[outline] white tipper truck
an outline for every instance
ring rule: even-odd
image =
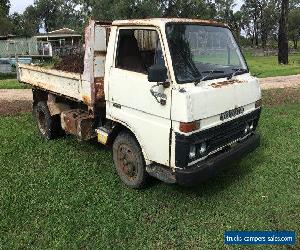
[[[181,185],[194,185],[214,175],[221,169],[230,166],[231,162],[240,159],[256,149],[260,144],[260,136],[256,131],[261,111],[261,92],[258,80],[250,74],[245,60],[229,28],[224,24],[212,21],[189,19],[158,19],[123,20],[111,22],[99,22],[91,20],[85,31],[84,73],[71,73],[29,65],[17,64],[18,81],[32,85],[33,92],[33,109],[40,133],[47,139],[53,139],[66,134],[76,135],[80,141],[96,139],[102,144],[112,146],[114,164],[118,174],[125,184],[133,188],[140,188],[144,187],[148,177],[152,176],[167,183],[177,183]]]

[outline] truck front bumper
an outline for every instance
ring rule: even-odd
[[[254,134],[243,142],[239,143],[225,152],[221,153],[206,160],[200,162],[194,165],[184,169],[176,169],[175,174],[175,178],[177,183],[184,186],[192,186],[202,182],[216,175],[220,171],[225,168],[229,167],[231,163],[242,158],[260,146],[260,137],[258,134]]]

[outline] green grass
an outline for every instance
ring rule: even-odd
[[[15,74],[0,74],[0,89],[23,89],[30,88],[30,86],[28,85],[23,84],[19,83],[17,79]]]
[[[264,107],[259,129],[262,136],[262,147],[214,179],[195,188],[185,188],[175,185],[168,185],[154,180],[148,189],[141,191],[135,191],[125,187],[121,182],[115,172],[110,152],[95,143],[78,143],[73,137],[47,142],[38,136],[37,130],[30,114],[24,114],[17,117],[0,117],[0,248],[7,249],[25,248],[38,249],[100,249],[104,248],[147,249],[165,248],[194,249],[241,249],[243,248],[223,246],[223,235],[225,230],[294,230],[300,232],[299,214],[300,208],[300,129],[300,103]],[[287,249],[284,247],[263,247],[259,249]]]
[[[12,74],[6,74],[0,73],[0,80],[15,79],[16,79],[16,74],[10,73]]]
[[[267,56],[265,57],[261,56],[253,57],[250,53],[246,53],[245,55],[248,65],[250,69],[251,73],[256,75],[260,78],[270,77],[277,76],[283,76],[300,74],[300,54],[294,54],[289,56],[289,65],[279,65],[278,62],[277,56]]]
[[[0,80],[0,89],[27,89],[31,87],[29,86],[18,82],[18,80],[14,79],[7,79],[5,80]]]

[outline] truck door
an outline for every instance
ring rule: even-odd
[[[161,44],[161,39],[158,30],[151,28],[118,28],[115,50],[114,62],[110,70],[108,80],[108,101],[109,101],[107,113],[110,118],[121,122],[131,129],[135,135],[141,146],[145,157],[146,163],[154,162],[169,166],[169,143],[171,124],[170,116],[171,98],[171,87],[165,88],[161,86],[157,87],[153,86],[157,84],[149,82],[147,72],[150,66],[157,64],[165,64],[165,59]],[[166,102],[162,104],[153,96],[153,92],[161,94],[166,98]]]

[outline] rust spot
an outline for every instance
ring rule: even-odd
[[[221,88],[225,86],[231,85],[235,83],[243,83],[242,81],[236,80],[230,80],[226,81],[215,83],[211,85],[213,88]]]
[[[102,77],[98,77],[96,78],[95,79],[95,97],[96,101],[103,101],[105,100],[104,85],[104,78]]]
[[[83,97],[82,95],[82,99],[85,104],[90,105],[91,103],[90,97],[84,95]]]
[[[82,110],[76,109],[74,110],[69,110],[62,113],[62,126],[66,132],[66,133],[74,135],[76,135],[79,140],[88,140],[95,137],[95,133],[93,127],[94,123],[94,119],[90,117],[88,113]]]
[[[224,27],[227,27],[227,25],[223,23],[218,22],[213,20],[190,19],[182,18],[148,18],[144,19],[124,20],[115,21],[111,24],[114,25],[120,26],[127,25],[155,25],[159,22],[170,23],[195,23],[208,25]]]
[[[106,57],[107,52],[105,51],[95,51],[94,54],[95,57],[99,57],[97,56],[102,57]]]

